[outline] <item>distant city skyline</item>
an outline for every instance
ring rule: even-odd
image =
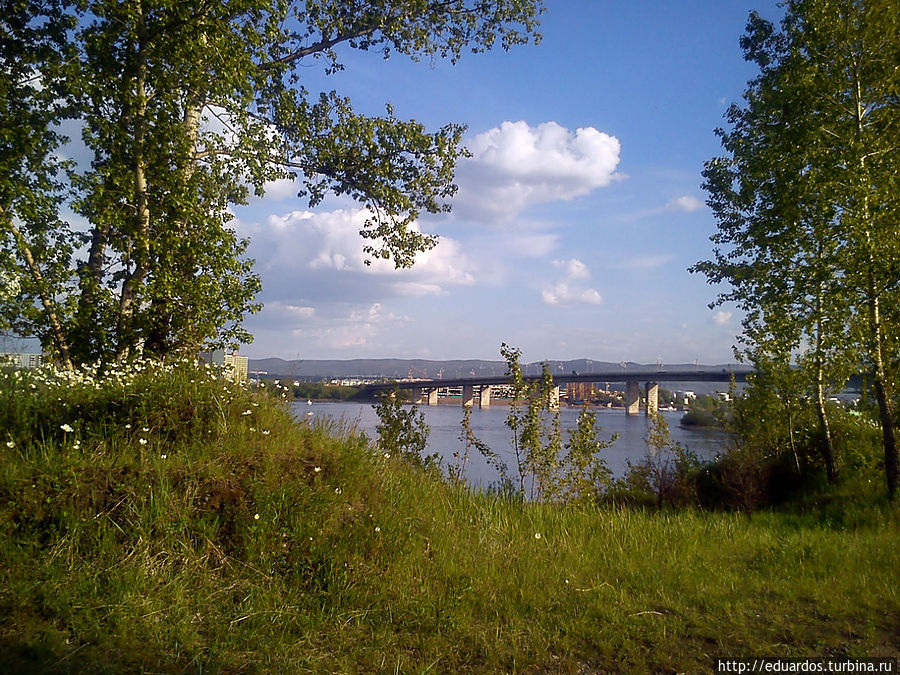
[[[583,3],[564,0],[547,4],[541,45],[463,57],[460,63],[414,63],[396,56],[385,62],[377,53],[345,52],[346,70],[330,78],[319,77],[316,66],[308,68],[307,89],[332,88],[351,97],[360,111],[379,115],[390,102],[399,118],[414,118],[434,129],[452,121],[469,125],[465,143],[473,157],[459,162],[452,215],[422,217],[416,227],[442,237],[436,249],[419,256],[414,269],[398,271],[380,262],[364,266],[358,229],[365,216],[357,204],[332,198],[310,211],[286,181],[271,185],[267,196],[235,209],[237,232],[252,239],[250,250],[263,281],[264,310],[247,321],[256,341],[240,351],[253,358],[497,358],[501,341],[522,348],[524,360],[589,358],[612,361],[730,363],[741,319],[734,307],[707,308],[718,291],[686,268],[709,255],[715,224],[701,189],[702,162],[721,153],[714,131],[755,72],[743,59],[738,43],[751,8],[774,21],[781,17],[775,2],[689,0],[685,2]]]

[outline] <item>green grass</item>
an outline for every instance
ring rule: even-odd
[[[900,650],[900,546],[900,517],[895,506],[855,501],[844,518],[822,517],[819,511],[753,514],[582,509],[510,501],[469,491],[371,450],[366,440],[342,424],[297,424],[271,399],[178,372],[140,379],[114,394],[107,389],[38,387],[27,401],[7,380],[0,404],[16,398],[19,414],[5,418],[15,447],[7,448],[0,429],[0,672],[710,672],[716,655],[897,655]],[[83,415],[70,421],[76,432],[58,432],[60,410]]]

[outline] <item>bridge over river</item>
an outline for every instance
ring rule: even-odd
[[[558,406],[560,391],[558,384],[572,382],[591,383],[600,382],[625,384],[625,411],[627,415],[639,414],[641,399],[641,383],[644,383],[645,397],[645,412],[649,414],[658,411],[658,390],[660,382],[743,382],[752,369],[734,369],[678,370],[674,371],[658,370],[629,370],[623,369],[614,371],[562,374],[552,376],[555,385],[550,398]],[[492,387],[507,385],[509,379],[505,376],[463,378],[403,380],[365,385],[364,390],[373,393],[397,390],[412,390],[413,402],[434,405],[438,404],[438,389],[450,387],[462,387],[462,406],[473,406],[477,400],[481,407],[489,407],[491,403]],[[525,376],[526,381],[540,380],[541,376]]]

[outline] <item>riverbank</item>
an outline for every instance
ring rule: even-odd
[[[900,551],[895,545],[900,526],[896,508],[850,496],[834,496],[827,520],[814,513],[716,513],[577,508],[512,501],[473,492],[373,450],[348,425],[332,422],[295,422],[282,406],[261,395],[179,373],[98,390],[42,384],[36,396],[25,383],[2,383],[0,410],[13,433],[4,445],[0,475],[0,668],[5,672],[514,672],[710,672],[716,656],[765,654],[778,656],[897,655],[900,650],[897,579]]]

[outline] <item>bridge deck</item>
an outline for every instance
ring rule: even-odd
[[[583,382],[608,382],[613,383],[644,382],[729,382],[733,379],[737,382],[745,382],[747,374],[755,371],[749,370],[729,370],[724,369],[717,371],[614,371],[577,374],[561,374],[553,376],[554,383]],[[365,385],[365,389],[373,391],[400,389],[423,389],[477,385],[505,385],[509,383],[508,376],[494,376],[490,377],[478,377],[387,382]],[[538,380],[542,377],[529,375],[525,379],[531,381]]]

